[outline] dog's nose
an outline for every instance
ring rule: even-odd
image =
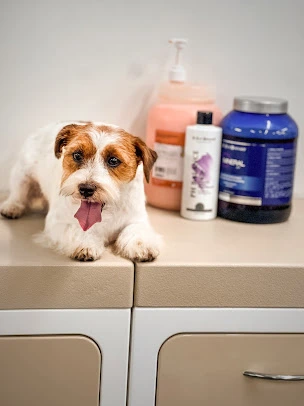
[[[82,196],[86,198],[89,197],[91,197],[94,193],[96,189],[96,186],[89,184],[80,184],[79,187],[79,191],[81,195]]]

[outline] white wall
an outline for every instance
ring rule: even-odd
[[[172,36],[183,36],[189,38],[189,46],[184,58],[193,79],[215,81],[218,89],[218,103],[225,113],[231,109],[233,96],[245,94],[277,96],[287,98],[290,103],[290,112],[299,124],[300,130],[304,128],[303,100],[304,92],[304,25],[302,20],[304,13],[304,2],[300,0],[194,0],[73,0],[18,0],[0,0],[0,132],[1,150],[0,163],[0,189],[7,189],[9,169],[28,132],[51,121],[71,119],[93,119],[116,123],[143,137],[147,110],[151,101],[151,93],[156,84],[163,78],[165,69],[174,56],[166,41]],[[300,139],[295,190],[296,195],[304,197],[304,141]]]

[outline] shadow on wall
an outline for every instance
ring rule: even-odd
[[[154,100],[153,87],[151,84],[149,87],[143,87],[137,90],[134,94],[130,96],[128,104],[129,108],[132,108],[133,105],[136,106],[136,110],[133,112],[134,116],[129,126],[128,127],[130,132],[135,135],[145,139],[146,131],[146,124],[147,120],[148,112]],[[140,103],[138,102],[140,99]]]
[[[136,136],[145,139],[147,118],[149,110],[156,100],[158,91],[158,87],[163,80],[164,75],[168,67],[168,49],[162,58],[162,63],[158,62],[152,62],[134,63],[130,65],[127,72],[127,76],[124,82],[129,84],[123,88],[122,94],[127,95],[124,100],[120,110],[120,114],[116,123]]]

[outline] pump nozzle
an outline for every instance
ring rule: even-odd
[[[173,82],[185,82],[186,78],[186,72],[184,68],[180,63],[180,53],[182,49],[184,49],[188,41],[187,39],[180,39],[174,38],[169,40],[169,43],[171,43],[175,46],[177,51],[176,54],[175,65],[173,65],[169,72],[169,80]]]

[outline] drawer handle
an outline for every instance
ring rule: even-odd
[[[267,374],[249,371],[244,371],[243,374],[245,376],[253,378],[267,379],[272,380],[295,381],[300,381],[304,380],[304,375],[283,375]]]

